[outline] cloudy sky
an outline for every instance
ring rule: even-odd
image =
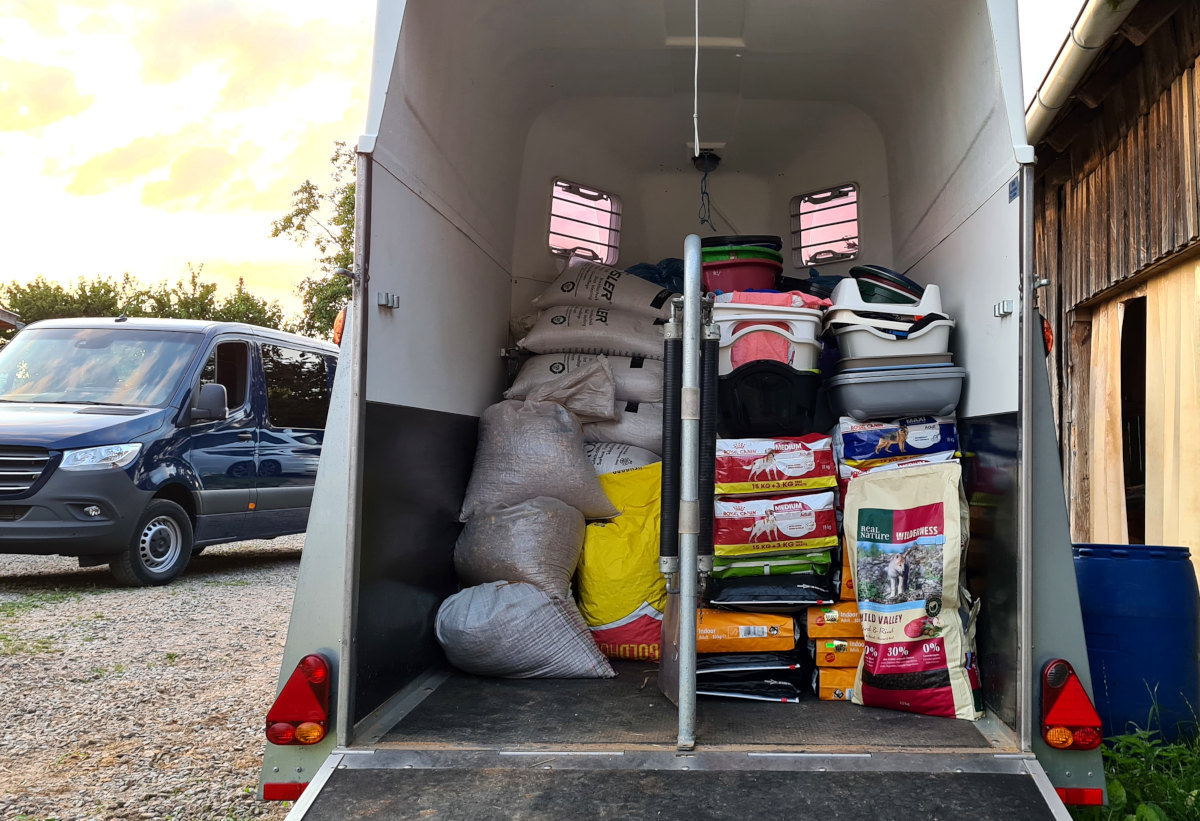
[[[204,265],[204,276],[229,288],[242,275],[252,291],[295,309],[294,284],[314,271],[314,252],[270,235],[270,223],[288,210],[292,190],[306,178],[326,183],[335,140],[354,142],[363,129],[375,0],[130,0],[5,0],[0,3],[0,219],[0,281],[27,280],[39,274],[67,283],[82,276],[132,274],[146,282],[183,277],[188,262]]]
[[[132,274],[147,283],[184,276],[188,263],[204,264],[204,275],[227,289],[244,276],[251,290],[295,310],[294,283],[315,271],[313,251],[269,236],[270,223],[288,210],[292,190],[306,178],[326,183],[334,141],[354,141],[362,131],[368,85],[374,0],[57,0],[0,0],[0,282],[26,281],[40,274],[66,283],[83,276]],[[1081,5],[1081,0],[1021,0],[1027,87],[1035,88]]]

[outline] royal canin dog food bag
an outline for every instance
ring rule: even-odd
[[[759,495],[833,488],[836,484],[831,437],[821,434],[810,434],[800,437],[718,439],[716,449],[715,492],[720,495]]]
[[[963,583],[963,561],[968,539],[968,512],[961,482],[961,465],[949,463],[867,474],[850,481],[845,503],[844,525],[865,645],[854,687],[854,703],[923,714],[974,720],[982,715],[977,693],[979,680],[972,640],[977,606],[973,608]]]
[[[833,445],[839,465],[846,465],[865,470],[887,463],[948,453],[952,457],[957,453],[959,444],[954,417],[923,416],[903,418],[890,421],[870,421],[860,422],[848,417],[841,417],[834,433]]]
[[[672,292],[614,267],[572,256],[564,272],[533,301],[534,306],[541,309],[557,306],[573,306],[611,308],[651,318],[668,317],[670,312]]]
[[[755,498],[719,498],[715,501],[714,540],[714,553],[721,557],[790,553],[797,551],[837,547],[838,535],[834,492],[826,491],[815,493]]]

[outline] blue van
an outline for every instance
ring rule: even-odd
[[[306,527],[337,358],[337,348],[331,344],[241,323],[118,317],[51,320],[30,324],[0,351],[0,553],[75,555],[83,567],[107,564],[118,581],[131,586],[164,585],[184,571],[191,557],[208,545],[302,532]]]

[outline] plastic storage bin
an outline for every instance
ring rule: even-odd
[[[843,358],[858,358],[947,354],[951,330],[955,325],[954,320],[935,320],[920,330],[902,337],[865,325],[846,325],[832,330]]]
[[[791,347],[791,367],[798,370],[816,369],[822,346],[818,339],[821,332],[821,310],[737,303],[716,303],[713,308],[713,317],[721,332],[719,347],[720,355],[719,373],[723,375],[732,372],[732,350],[736,341],[754,333],[771,333],[785,338]]]
[[[813,432],[813,423],[821,379],[819,373],[796,370],[778,362],[763,360],[745,364],[727,375],[720,376],[718,382],[718,430],[721,436],[728,438],[755,437],[797,436]]]
[[[720,292],[774,289],[783,268],[782,264],[772,259],[725,259],[702,263],[702,287],[707,292]]]
[[[827,382],[831,403],[835,409],[860,421],[922,415],[947,416],[954,412],[960,399],[965,367],[906,368],[842,373],[831,378]]]
[[[1094,703],[1100,716],[1105,736],[1127,732],[1130,722],[1145,730],[1155,702],[1158,707],[1157,727],[1170,742],[1182,734],[1194,735],[1200,706],[1200,603],[1195,572],[1186,547],[1078,544],[1072,547],[1091,673]]]

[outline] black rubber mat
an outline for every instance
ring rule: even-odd
[[[557,745],[618,744],[649,744],[674,745],[677,733],[677,710],[657,689],[655,668],[634,664],[617,664],[618,678],[606,680],[513,680],[482,678],[455,673],[383,738],[382,743],[425,744],[501,749]],[[821,702],[814,697],[797,704],[771,703],[701,697],[698,707],[697,742],[701,745],[793,745],[800,747],[945,748],[986,748],[989,744],[972,723],[855,706],[847,703]]]
[[[493,768],[489,769],[358,769],[336,770],[304,817],[312,821],[355,819],[511,819],[515,821],[538,819],[687,819],[691,821],[713,821],[786,818],[852,821],[1009,821],[1041,821],[1054,818],[1028,775],[849,772],[789,772],[622,770],[555,770]]]

